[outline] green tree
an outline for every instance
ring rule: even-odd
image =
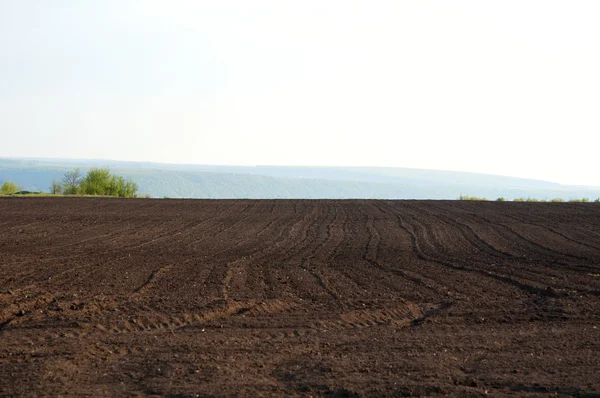
[[[63,187],[63,193],[69,195],[77,195],[80,191],[80,187],[82,180],[82,176],[79,168],[77,168],[72,171],[69,171],[65,173],[62,179]]]
[[[0,192],[5,195],[11,195],[16,193],[20,191],[20,188],[15,184],[11,182],[7,181],[5,182],[4,182],[0,188]]]
[[[111,192],[109,192],[109,188],[112,178],[110,174],[109,169],[99,168],[95,168],[88,171],[87,175],[82,179],[81,184],[81,190],[83,194],[88,195],[111,195]]]
[[[115,196],[127,198],[136,197],[139,188],[137,184],[131,180],[125,179],[121,176],[112,175],[109,169],[105,168],[95,168],[90,170],[81,182],[81,190],[83,194],[90,195],[100,195]]]
[[[55,180],[53,180],[50,188],[50,192],[53,194],[58,194],[62,193],[63,188],[61,183]]]
[[[120,197],[126,197],[130,198],[137,197],[137,193],[139,188],[138,184],[131,180],[126,180],[120,188],[118,195]]]

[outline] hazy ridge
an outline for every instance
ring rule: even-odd
[[[181,165],[140,162],[126,162],[102,160],[32,159],[16,159],[0,158],[0,182],[11,181],[30,191],[48,191],[52,180],[60,180],[65,171],[78,167],[85,171],[93,167],[109,167],[113,173],[134,179],[139,185],[140,191],[154,197],[193,198],[330,198],[335,199],[358,198],[405,199],[455,199],[461,194],[483,196],[492,199],[503,196],[509,200],[518,197],[533,197],[541,199],[560,197],[565,199],[586,197],[592,199],[600,198],[600,187],[572,186],[543,181],[501,176],[472,173],[402,168],[346,167],[233,166]]]

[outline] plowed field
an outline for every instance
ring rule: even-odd
[[[600,206],[596,204],[468,202],[450,201],[129,200],[82,198],[8,198],[0,200],[0,395],[208,395],[270,396],[291,395],[339,396],[408,395],[436,395],[600,396]]]

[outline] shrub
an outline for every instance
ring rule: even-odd
[[[15,184],[11,182],[7,181],[5,182],[4,182],[0,188],[0,192],[4,195],[11,195],[16,193],[20,191],[22,189]]]
[[[459,197],[459,200],[479,201],[487,201],[488,199],[484,197],[480,197],[465,195],[461,194]]]
[[[506,200],[506,198],[504,197],[500,197],[495,200],[501,202],[507,201]]]
[[[590,199],[588,198],[582,198],[578,199],[570,199],[569,202],[572,203],[589,203],[590,201]]]
[[[549,201],[555,203],[561,203],[565,201],[561,198],[554,198]]]

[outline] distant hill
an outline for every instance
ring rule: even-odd
[[[358,198],[405,199],[456,199],[461,193],[493,199],[502,196],[510,200],[519,197],[533,197],[541,199],[561,198],[566,199],[586,197],[592,199],[600,198],[600,187],[571,186],[536,180],[472,173],[402,168],[347,167],[220,166],[194,165],[180,165],[138,162],[126,162],[101,160],[29,159],[0,158],[0,182],[12,181],[29,191],[48,191],[52,180],[59,180],[66,171],[78,167],[85,171],[93,167],[109,167],[114,174],[131,178],[139,184],[141,193],[147,193],[154,197],[191,198],[330,198],[335,199]]]

